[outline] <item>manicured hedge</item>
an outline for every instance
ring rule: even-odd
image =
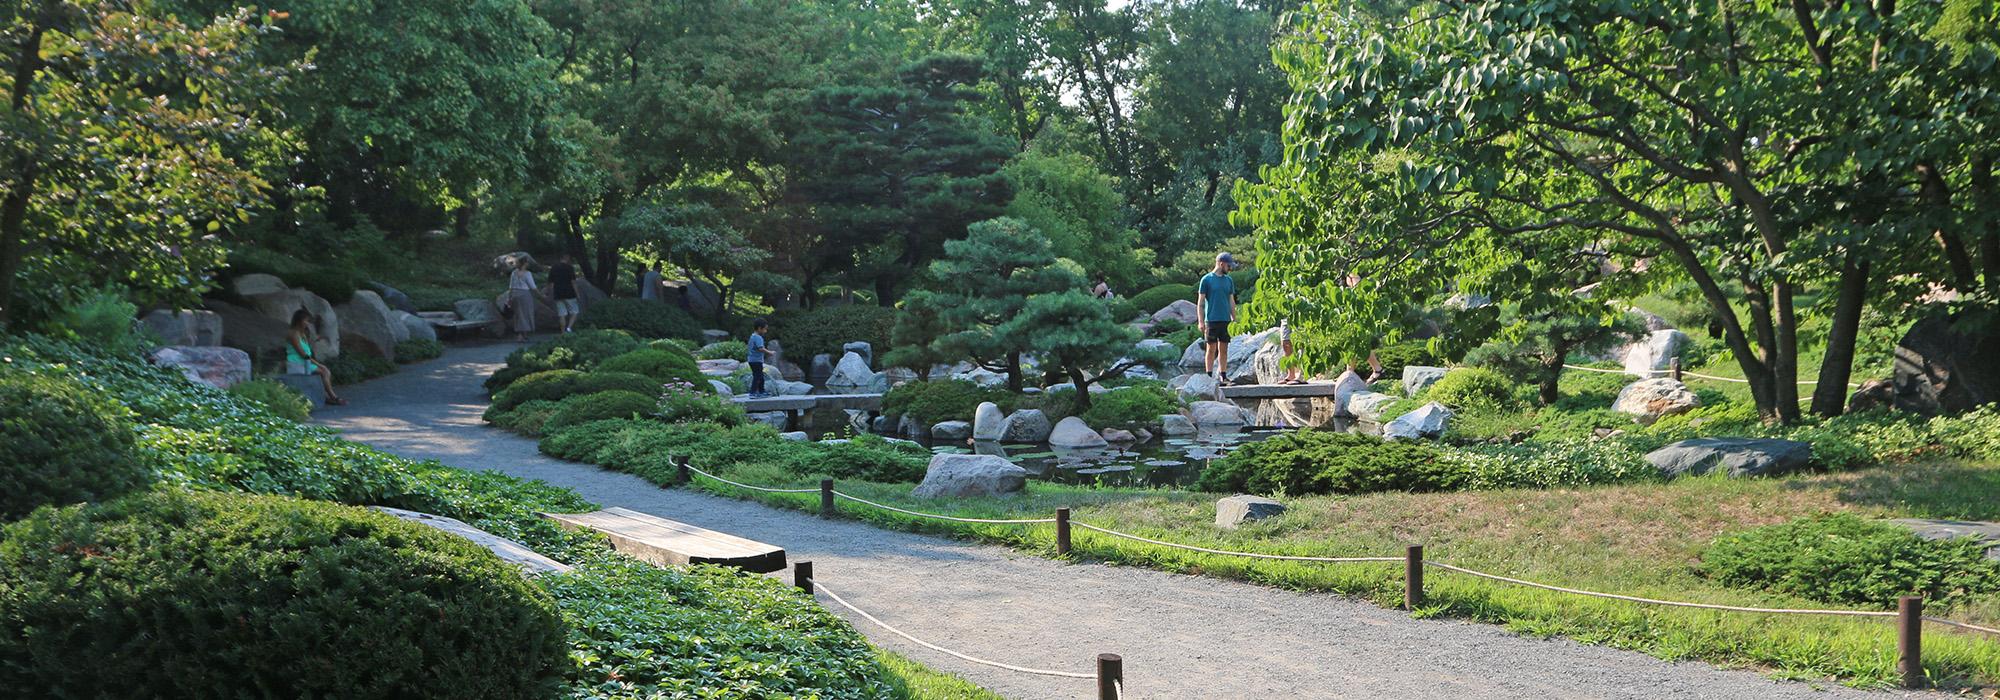
[[[929,453],[921,448],[897,445],[868,434],[842,444],[783,440],[771,427],[756,423],[727,429],[711,423],[668,424],[649,420],[604,420],[553,431],[540,442],[541,450],[550,456],[595,464],[641,476],[658,483],[673,483],[676,477],[675,457],[687,456],[696,466],[773,467],[798,477],[828,477],[887,482],[918,482],[927,470]]]
[[[152,479],[152,471],[137,457],[134,436],[121,408],[84,385],[62,376],[0,372],[0,521],[15,519],[45,504],[63,505],[114,497],[145,487]]]
[[[1353,494],[1386,491],[1438,491],[1456,489],[1467,480],[1464,465],[1440,458],[1440,450],[1428,444],[1409,441],[1386,441],[1370,436],[1302,428],[1243,446],[1205,469],[1197,486],[1202,491],[1295,495],[1333,493]]]
[[[363,509],[278,497],[168,491],[103,504],[43,511],[0,532],[0,625],[11,632],[0,634],[0,686],[37,697],[171,696],[186,697],[405,697],[482,699],[551,697],[567,667],[564,629],[550,598],[497,557],[460,537]]]
[[[1517,385],[1495,370],[1482,367],[1458,367],[1450,370],[1424,393],[1423,398],[1441,403],[1456,409],[1479,407],[1512,408],[1516,406],[1515,393]]]
[[[538,342],[510,353],[506,360],[506,367],[487,379],[484,385],[488,392],[496,394],[521,377],[548,370],[561,369],[588,371],[595,368],[597,363],[639,348],[642,344],[629,333],[615,330],[583,330]]]
[[[556,432],[568,426],[599,420],[641,417],[652,413],[655,409],[656,400],[653,396],[630,391],[615,390],[575,395],[562,399],[541,427],[545,432]]]
[[[691,315],[675,306],[654,301],[628,298],[603,299],[587,307],[576,320],[575,327],[581,329],[624,330],[644,339],[671,338],[698,340],[701,336],[702,327]]]
[[[1702,572],[1727,585],[1786,594],[1832,603],[1883,608],[1894,607],[1897,596],[1920,594],[1934,605],[1947,606],[1977,595],[2000,592],[2000,563],[1984,558],[1985,544],[1972,539],[1925,540],[1906,528],[1843,513],[1796,520],[1733,533],[1716,539],[1702,555]]]
[[[628,373],[642,375],[661,383],[679,380],[697,385],[703,389],[710,389],[705,377],[699,371],[694,359],[686,353],[675,350],[642,348],[605,360],[598,365],[598,371]]]
[[[869,342],[879,356],[890,348],[890,334],[895,318],[894,308],[863,304],[844,305],[784,311],[774,314],[771,320],[771,338],[779,341],[788,358],[803,363],[818,354],[831,354],[836,361],[841,357],[843,344],[855,341]]]
[[[1171,304],[1175,301],[1184,299],[1192,303],[1196,295],[1195,287],[1190,284],[1170,284],[1157,285],[1129,297],[1131,304],[1138,312],[1150,315]]]
[[[628,372],[600,371],[586,373],[573,370],[550,370],[526,376],[495,395],[485,414],[490,421],[524,403],[537,400],[557,401],[572,395],[617,390],[648,394],[658,392],[661,382],[650,377]]]

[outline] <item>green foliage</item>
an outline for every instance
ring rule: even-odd
[[[557,432],[566,427],[599,420],[629,418],[651,414],[655,409],[657,401],[651,394],[620,390],[613,390],[582,394],[576,394],[562,399],[542,425],[544,432]]]
[[[394,347],[394,354],[398,363],[407,364],[435,359],[443,355],[443,346],[439,341],[432,339],[414,338],[397,343]]]
[[[699,323],[685,311],[669,304],[633,298],[612,298],[598,301],[584,310],[575,322],[576,329],[624,330],[641,339],[655,339],[670,338],[694,341],[700,339],[702,329]]]
[[[1079,391],[1077,398],[1079,408],[1089,410],[1094,399],[1087,390],[1091,384],[1119,377],[1130,368],[1145,366],[1159,368],[1177,360],[1180,354],[1168,348],[1142,349],[1134,346],[1139,336],[1137,331],[1112,319],[1103,301],[1080,290],[1033,295],[1017,315],[994,330],[997,335],[1024,339],[1023,348],[1037,356],[1045,366],[1058,369],[1067,375]]]
[[[837,616],[777,580],[718,567],[660,568],[631,560],[609,559],[542,582],[559,603],[578,664],[579,689],[596,698],[697,697],[723,691],[730,697],[817,697],[829,700],[892,697],[868,642]],[[630,650],[634,653],[608,653],[604,650]]]
[[[692,356],[682,351],[645,348],[626,353],[603,361],[596,366],[599,372],[636,374],[653,379],[658,383],[685,382],[703,391],[712,391],[706,380],[700,372]]]
[[[1461,367],[1451,369],[1421,396],[1425,399],[1442,403],[1455,409],[1474,407],[1507,408],[1515,405],[1515,384],[1495,370],[1477,367]]]
[[[343,304],[351,300],[356,291],[365,287],[367,278],[359,271],[345,264],[317,259],[306,261],[281,253],[259,247],[244,247],[230,252],[227,273],[231,279],[250,274],[267,274],[278,278],[291,288],[304,289],[334,304]],[[323,256],[326,251],[317,251]]]
[[[123,411],[83,385],[58,375],[31,374],[0,364],[0,522],[17,518],[44,504],[62,505],[110,498],[145,487],[154,476],[136,455],[134,438]]]
[[[653,349],[677,351],[691,355],[697,352],[695,341],[684,338],[666,338],[648,341],[645,346]]]
[[[1197,295],[1193,284],[1168,283],[1152,287],[1130,297],[1130,301],[1139,311],[1150,315],[1178,300],[1186,300],[1192,303]]]
[[[260,379],[234,384],[227,391],[233,395],[257,403],[274,414],[295,422],[304,422],[310,418],[311,403],[302,393],[281,382],[270,379]]]
[[[1444,362],[1430,348],[1426,341],[1405,341],[1381,345],[1373,350],[1377,359],[1383,366],[1384,376],[1400,378],[1404,366],[1441,366]],[[1356,363],[1356,367],[1365,367],[1364,363]]]
[[[570,665],[563,650],[564,629],[549,598],[500,559],[469,541],[419,524],[356,508],[270,496],[160,492],[92,506],[43,511],[0,532],[0,618],[29,633],[0,636],[0,685],[37,696],[113,696],[139,689],[163,695],[277,695],[297,697],[547,698]],[[89,659],[89,672],[78,672],[78,659]]]
[[[560,405],[558,400],[533,399],[523,402],[509,411],[499,412],[488,410],[486,419],[498,427],[524,436],[537,437],[543,434],[546,422]]]
[[[728,359],[741,361],[748,353],[747,343],[743,341],[728,340],[715,343],[702,347],[696,355],[697,359],[708,360]]]
[[[1180,412],[1182,405],[1176,393],[1155,382],[1120,387],[1097,395],[1091,402],[1089,407],[1078,415],[1089,425],[1100,429],[1112,427],[1130,430],[1139,428],[1156,427],[1161,415]]]
[[[667,383],[662,389],[654,413],[658,419],[671,423],[709,423],[730,427],[744,424],[747,420],[745,412],[740,405],[716,395],[704,381],[699,388],[684,382]]]
[[[920,425],[927,427],[940,422],[955,420],[971,421],[978,406],[981,402],[994,402],[1006,411],[1013,405],[1013,394],[999,388],[985,388],[969,381],[946,379],[934,379],[929,381],[908,382],[891,388],[883,397],[883,414],[894,417],[909,416]]]
[[[1956,416],[1940,416],[1930,420],[1927,427],[1937,442],[1949,452],[1974,459],[1993,460],[2000,459],[2000,406],[1988,404],[1969,412]]]
[[[139,353],[147,341],[133,329],[137,307],[122,296],[110,291],[98,291],[80,300],[72,307],[65,309],[58,324],[59,331],[85,343],[119,353]]]
[[[1206,468],[1196,486],[1202,491],[1255,493],[1260,495],[1353,494],[1386,491],[1444,491],[1462,487],[1469,476],[1464,465],[1440,458],[1442,454],[1435,446],[1411,441],[1386,441],[1370,436],[1315,430],[1296,430],[1243,446]]]
[[[1509,332],[1474,349],[1465,356],[1466,364],[1493,369],[1508,376],[1530,378],[1538,387],[1536,398],[1543,405],[1553,404],[1561,398],[1559,388],[1565,362],[1574,354],[1597,355],[1645,334],[1645,324],[1635,315],[1627,313],[1605,318],[1603,302],[1571,299],[1539,314],[1518,314],[1505,320],[1510,326]],[[1454,332],[1461,327],[1454,323]]]
[[[1014,191],[1014,198],[1007,206],[1005,215],[1018,219],[1047,237],[1055,256],[1082,262],[1092,279],[1101,274],[1116,288],[1131,287],[1144,274],[1153,251],[1140,249],[1137,232],[1125,224],[1124,202],[1113,179],[1100,170],[1089,158],[1075,153],[1051,154],[1031,149],[1017,155],[1000,171]]]
[[[616,390],[647,394],[657,391],[663,382],[646,376],[627,372],[601,371],[583,373],[572,370],[549,370],[524,377],[494,397],[487,411],[490,420],[528,402],[539,400],[557,401],[572,395]]]
[[[605,420],[577,425],[552,433],[540,442],[541,451],[559,458],[591,463],[641,476],[658,483],[672,483],[678,478],[674,458],[686,456],[699,468],[774,468],[802,479],[821,477],[887,482],[912,482],[922,479],[928,464],[928,453],[920,448],[906,448],[866,434],[844,443],[824,443],[782,440],[771,427],[753,423],[730,428],[704,423],[669,424],[650,420]]]
[[[1702,554],[1702,573],[1726,585],[1768,591],[1832,603],[1891,609],[1900,595],[1922,595],[1932,604],[1947,608],[1972,596],[2000,592],[2000,563],[1984,558],[1985,545],[1973,539],[1927,540],[1902,527],[1839,513],[1755,528],[1718,537]]]
[[[396,370],[395,364],[387,359],[359,352],[346,352],[335,358],[323,362],[330,371],[335,384],[343,385],[357,383],[393,374]]]
[[[1445,460],[1462,464],[1466,475],[1465,487],[1470,489],[1563,488],[1655,481],[1660,478],[1658,470],[1644,460],[1644,452],[1625,441],[1614,439],[1595,440],[1585,436],[1502,446],[1476,446],[1444,452]]]
[[[588,371],[604,360],[638,349],[641,344],[627,332],[610,330],[584,330],[538,342],[510,353],[506,361],[507,366],[485,381],[485,388],[495,395],[514,381],[531,374],[556,369]]]
[[[1085,283],[1080,273],[1059,264],[1046,237],[1018,219],[1002,218],[972,224],[964,239],[944,243],[944,256],[931,265],[924,284],[906,298],[905,307],[919,307],[937,315],[931,350],[938,357],[974,359],[990,370],[1008,374],[1010,388],[1018,389],[1022,382],[1017,360],[1030,338],[1001,331],[1001,325],[1018,318],[1030,295],[1046,292],[1081,289]]]
[[[895,322],[895,309],[865,304],[840,305],[782,311],[772,315],[768,338],[780,341],[786,355],[792,358],[809,358],[819,354],[830,354],[837,360],[845,343],[855,341],[868,342],[879,351],[890,346],[890,334]]]

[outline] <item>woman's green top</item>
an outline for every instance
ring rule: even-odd
[[[292,365],[301,365],[309,372],[317,371],[317,367],[313,360],[314,352],[310,343],[302,334],[297,338],[296,343],[287,343],[287,364]],[[304,350],[304,355],[299,354],[301,346]]]

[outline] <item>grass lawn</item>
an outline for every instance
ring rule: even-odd
[[[1668,483],[1570,489],[1284,498],[1288,513],[1232,532],[1212,527],[1214,494],[1130,489],[1100,489],[1033,483],[1026,494],[1012,498],[933,502],[910,499],[907,485],[842,482],[841,491],[911,509],[975,517],[1049,517],[1057,507],[1069,506],[1077,520],[1157,539],[1240,551],[1331,556],[1397,556],[1406,544],[1425,544],[1428,558],[1488,572],[1558,585],[1672,600],[1768,607],[1826,608],[1824,603],[1722,587],[1700,576],[1698,551],[1717,534],[1809,515],[1844,511],[1866,516],[2000,520],[2000,463],[1924,463],[1853,472],[1770,479],[1693,478]],[[1497,622],[1523,634],[1560,636],[1678,659],[1767,669],[1779,676],[1804,679],[1832,678],[1854,686],[1889,686],[1897,681],[1894,631],[1891,619],[1783,616],[1662,608],[1493,583],[1434,569],[1427,575],[1428,606],[1415,614]],[[1077,529],[1072,557],[1353,595],[1390,607],[1401,604],[1402,564],[1322,564],[1249,559],[1167,549]],[[1924,662],[1935,684],[1949,689],[2000,685],[2000,639],[1927,627]],[[841,513],[887,527],[934,532],[1003,543],[1053,557],[1053,526],[998,526],[918,519],[840,501]],[[817,509],[817,495],[752,494],[697,477],[697,488],[808,510]],[[1987,599],[1934,614],[1991,626],[2000,623],[2000,600]],[[749,483],[810,487],[775,469],[751,467],[722,473]]]
[[[878,649],[877,659],[886,670],[890,683],[894,685],[900,697],[916,700],[1003,700],[1002,697],[961,678],[933,670],[920,663],[895,653]]]

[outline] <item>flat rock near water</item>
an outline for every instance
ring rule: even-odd
[[[372,506],[374,510],[406,520],[418,523],[462,537],[492,552],[503,560],[520,568],[527,574],[561,573],[570,571],[572,567],[544,556],[514,541],[491,534],[453,518],[383,506]]]

